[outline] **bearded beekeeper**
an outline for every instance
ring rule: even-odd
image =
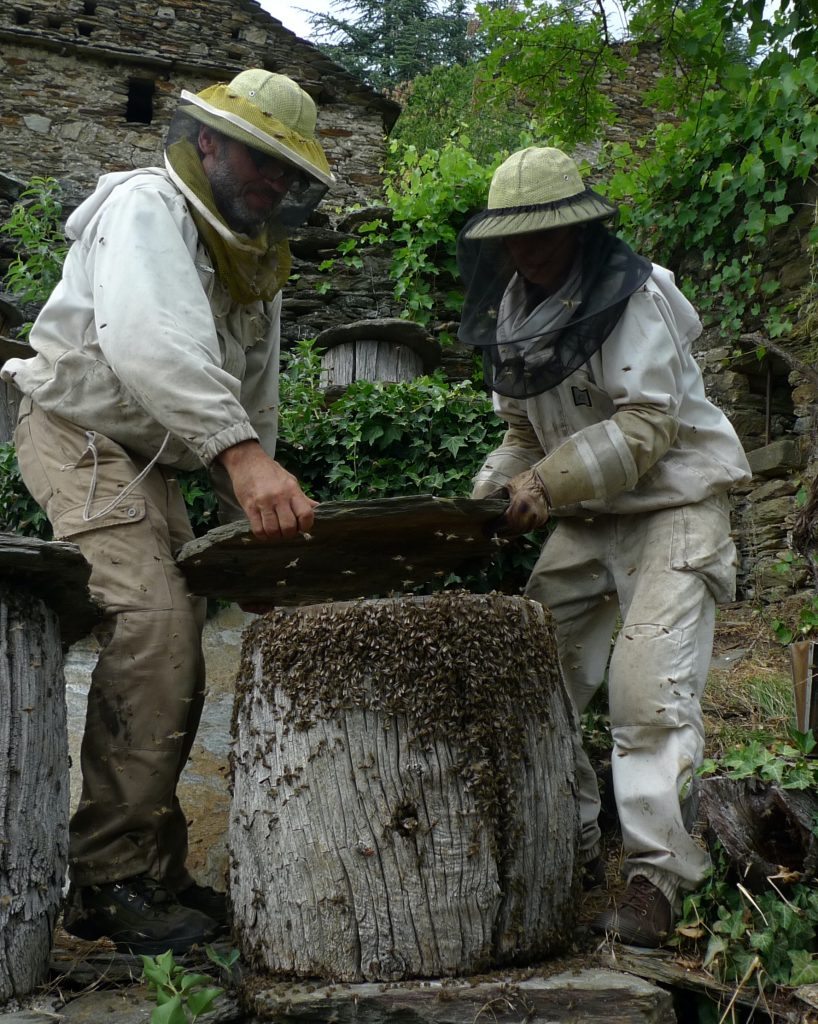
[[[91,592],[104,608],[101,651],[92,679],[82,751],[83,790],[70,830],[70,888],[65,916],[67,930],[84,938],[111,937],[119,948],[139,953],[180,952],[215,935],[226,919],[225,895],[195,882],[186,869],[187,829],[175,789],[198,727],[205,690],[201,641],[205,602],[191,598],[173,556],[192,535],[176,475],[177,470],[210,467],[224,517],[246,516],[258,538],[288,538],[311,528],[314,503],[275,459],[281,292],[291,270],[287,233],[306,219],[334,181],[326,156],[315,136],[316,108],[309,95],[283,75],[254,68],[196,94],[183,91],[166,140],[165,166],[106,175],[66,223],[71,244],[62,278],[30,332],[33,359],[11,359],[1,371],[24,395],[15,436],[22,478],[53,524],[55,538],[76,543],[92,567]]]
[[[525,593],[552,611],[565,683],[580,714],[607,676],[612,742],[613,783],[624,848],[625,893],[592,923],[595,930],[634,944],[656,948],[671,935],[683,892],[698,886],[709,870],[709,854],[688,832],[690,780],[703,755],[704,736],[700,701],[711,659],[716,602],[734,599],[736,552],[731,537],[727,491],[751,478],[748,462],[731,423],[708,399],[690,345],[701,333],[699,318],[667,270],[634,253],[608,226],[617,208],[584,185],[574,160],[555,148],[531,147],[511,155],[493,174],[487,209],[469,220],[458,239],[459,263],[466,290],[460,339],[481,352],[496,411],[508,426],[501,446],[490,455],[475,480],[474,498],[504,491],[510,499],[503,526],[518,535],[554,521]],[[601,881],[599,793],[595,772],[578,742],[577,768],[581,821],[581,856],[590,883]]]

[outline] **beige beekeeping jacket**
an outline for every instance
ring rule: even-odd
[[[701,372],[690,347],[702,328],[694,309],[674,283],[672,273],[655,265],[651,277],[630,299],[615,328],[588,362],[552,389],[523,401],[494,394],[495,411],[510,424],[502,445],[489,456],[475,481],[474,496],[485,495],[525,469],[535,466],[556,515],[629,514],[701,502],[751,478],[750,468],[738,437],[724,414],[706,398]]]
[[[247,439],[258,439],[269,455],[274,455],[277,431],[281,296],[239,307],[218,281],[183,197],[162,168],[103,175],[95,192],[70,216],[65,229],[72,242],[61,278],[29,335],[34,358],[8,360],[0,373],[45,410],[107,437],[149,459],[161,451],[159,462],[186,470],[209,465],[222,450]]]

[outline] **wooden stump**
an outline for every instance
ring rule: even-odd
[[[577,883],[575,863],[579,827],[572,742],[574,715],[563,686],[550,624],[541,606],[524,598],[447,592],[429,597],[319,605],[270,613],[246,630],[234,717],[233,796],[229,834],[234,918],[243,953],[260,970],[349,981],[393,980],[467,973],[506,962],[523,963],[561,951],[571,938]]]
[[[813,881],[818,873],[818,841],[815,835],[815,823],[818,816],[818,796],[811,790],[786,789],[752,778],[735,779],[724,777],[696,779],[696,793],[699,817],[706,823],[709,841],[718,840],[745,885],[758,892],[768,888],[768,878]]]
[[[411,380],[434,369],[440,363],[440,348],[422,326],[399,318],[372,318],[329,328],[319,333],[316,339],[316,348],[322,352],[321,387],[329,399],[339,397],[349,385],[358,380],[379,381],[394,383]]]
[[[57,615],[32,595],[5,588],[0,593],[0,837],[0,1002],[32,992],[46,977],[53,925],[57,914],[67,860],[69,789],[67,734],[60,630]]]

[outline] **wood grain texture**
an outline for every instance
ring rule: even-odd
[[[100,617],[100,609],[91,598],[88,586],[90,566],[74,544],[45,540],[0,532],[0,584],[31,594],[43,600],[58,614],[62,644],[67,646],[88,633]]]
[[[491,526],[501,515],[508,502],[498,499],[438,498],[427,494],[365,501],[326,502],[318,506],[312,533],[277,543],[257,542],[245,520],[219,527],[183,546],[177,559],[194,593],[242,602],[255,602],[276,606],[292,606],[408,592],[421,585],[440,585],[451,572],[460,574],[486,564],[507,541],[490,535]]]
[[[261,990],[253,997],[253,1009],[261,1019],[283,1024],[322,1024],[478,1024],[482,1021],[509,1024],[676,1024],[671,994],[647,982],[614,970],[581,969],[555,975],[522,979],[472,979],[467,982],[445,981],[389,985],[367,984],[314,987],[283,984]]]
[[[351,981],[403,979],[469,973],[497,963],[524,962],[556,952],[570,941],[575,909],[578,820],[572,741],[574,718],[562,682],[549,621],[539,605],[519,597],[445,593],[428,597],[329,605],[274,612],[247,629],[234,718],[233,791],[229,837],[234,921],[244,954],[260,969]]]
[[[0,591],[0,804],[0,1001],[31,992],[46,978],[53,925],[58,911],[67,859],[69,797],[68,748],[60,631],[56,614],[35,597],[5,588]]]

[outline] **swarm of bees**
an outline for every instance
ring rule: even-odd
[[[456,770],[475,804],[478,831],[485,829],[497,860],[506,862],[520,830],[514,825],[520,771],[527,758],[526,735],[532,722],[544,729],[553,728],[552,711],[565,697],[554,638],[547,613],[535,602],[507,595],[444,591],[428,596],[332,603],[296,609],[276,609],[255,621],[246,632],[234,709],[234,737],[241,717],[250,714],[252,701],[262,699],[288,708],[279,732],[310,729],[316,722],[333,720],[353,708],[367,709],[387,718],[402,716],[409,726],[407,758],[429,750],[433,743],[443,741],[455,752]],[[405,814],[395,831],[408,835]]]

